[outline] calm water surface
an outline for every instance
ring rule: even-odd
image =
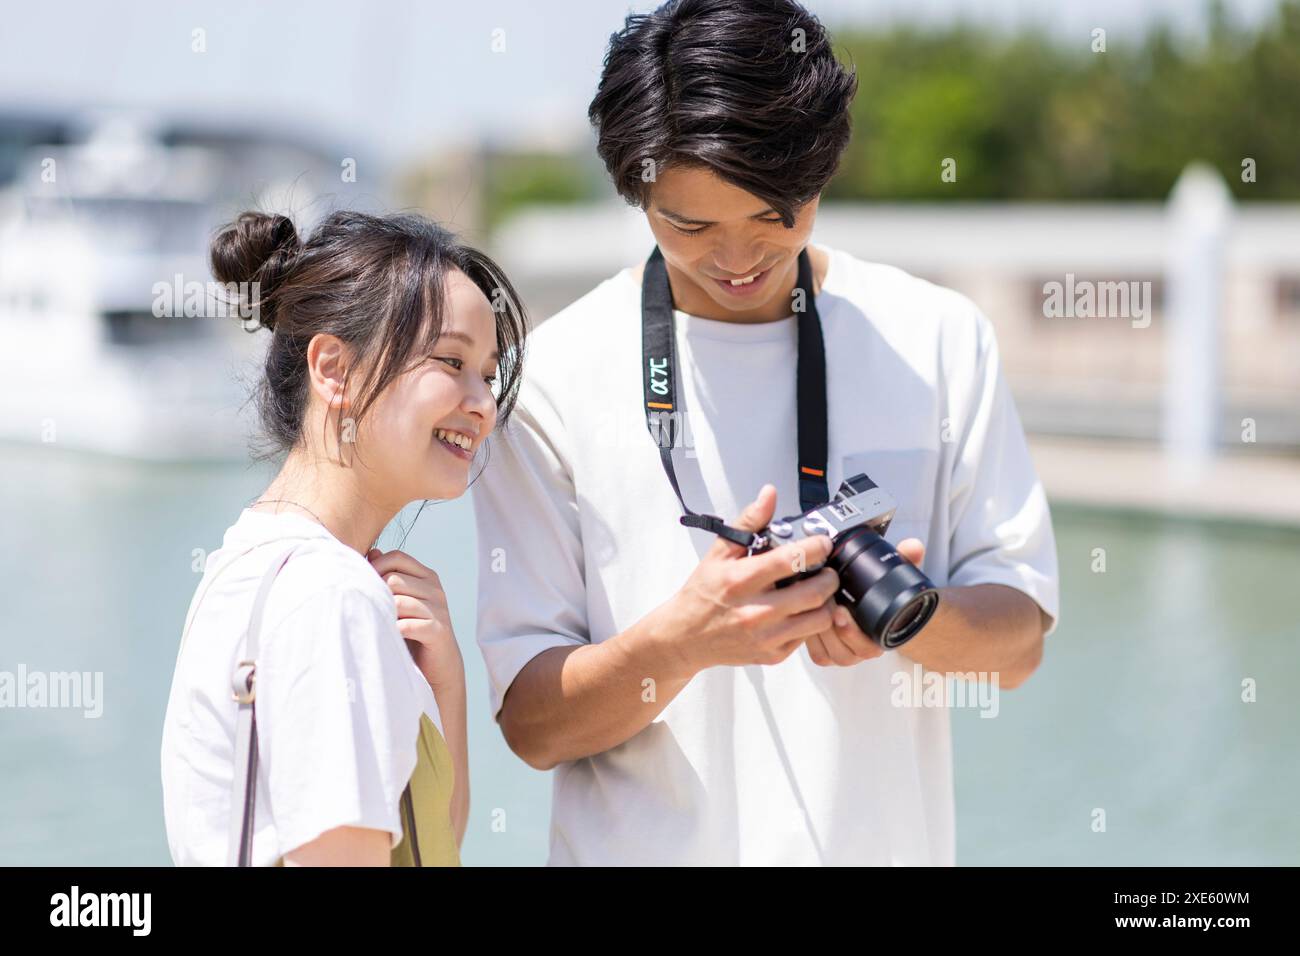
[[[1001,693],[997,719],[982,719],[977,708],[954,709],[958,858],[961,864],[1295,864],[1300,862],[1300,829],[1294,795],[1300,791],[1300,612],[1300,533],[1078,510],[1054,508],[1062,575],[1063,623],[1050,639],[1043,667],[1023,688]],[[0,556],[0,671],[102,671],[103,714],[94,720],[72,710],[0,708],[0,864],[170,864],[162,818],[159,755],[161,725],[183,618],[198,580],[194,549],[213,550],[241,507],[264,488],[269,473],[259,465],[147,465],[75,454],[48,447],[0,446],[6,491],[0,502],[4,549]],[[428,505],[405,539],[405,548],[438,572],[448,593],[469,682],[473,810],[462,856],[469,865],[543,863],[546,857],[550,780],[511,755],[487,712],[486,676],[473,638],[474,530],[469,500]],[[393,526],[381,546],[398,547],[403,529]],[[1105,548],[1105,573],[1092,570],[1096,548]],[[1256,701],[1242,702],[1245,680],[1255,681]],[[1093,830],[1100,809],[1105,815],[1105,832]]]

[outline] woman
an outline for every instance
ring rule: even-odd
[[[508,416],[517,394],[526,320],[513,287],[490,259],[418,216],[330,215],[305,242],[286,217],[247,212],[220,232],[210,249],[214,276],[223,283],[247,283],[248,301],[271,336],[256,399],[265,432],[285,462],[265,493],[243,510],[209,560],[187,616],[165,720],[162,747],[163,809],[174,862],[213,865],[238,861],[240,847],[251,865],[456,865],[469,810],[463,666],[437,575],[402,551],[381,552],[372,545],[400,509],[414,500],[458,497],[468,485],[472,462],[494,427]],[[265,581],[267,589],[252,630],[255,597]]]

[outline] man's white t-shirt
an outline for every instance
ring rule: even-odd
[[[802,648],[777,666],[714,667],[700,672],[641,733],[604,753],[562,764],[555,769],[549,863],[556,864],[954,864],[954,806],[949,714],[942,706],[893,706],[890,693],[919,674],[896,650],[850,667],[819,667]],[[478,642],[486,661],[494,716],[518,671],[544,649],[608,640],[675,594],[712,544],[712,534],[678,524],[680,511],[643,413],[640,281],[628,268],[544,323],[531,335],[518,414],[494,443],[490,464],[473,487],[480,551]],[[922,568],[938,587],[1001,583],[1030,595],[1057,625],[1058,587],[1054,539],[1046,500],[999,364],[993,327],[968,298],[895,269],[829,249],[830,265],[816,300],[825,338],[829,421],[828,485],[833,494],[842,479],[863,471],[898,501],[887,541],[917,536],[927,545]],[[676,313],[684,436],[673,463],[689,507],[733,520],[767,481],[777,486],[777,516],[798,514],[796,414],[796,318],[742,325]]]
[[[254,596],[272,561],[295,542],[299,546],[274,581],[265,604],[257,664],[256,709],[259,757],[252,865],[271,865],[286,853],[341,825],[389,830],[394,848],[403,837],[398,803],[416,765],[420,715],[426,712],[442,732],[436,701],[397,628],[396,600],[367,559],[332,536],[323,526],[291,511],[274,514],[245,509],[226,533],[221,548],[210,555],[189,610],[165,716],[161,752],[164,816],[172,860],[178,865],[226,865],[237,709],[231,689],[233,671],[242,654]]]

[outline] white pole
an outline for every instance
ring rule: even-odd
[[[1162,436],[1168,467],[1186,480],[1202,476],[1213,458],[1218,437],[1221,402],[1220,365],[1219,360],[1225,240],[1231,214],[1232,197],[1217,170],[1197,162],[1184,169],[1169,199],[1169,240],[1165,287],[1166,363]]]

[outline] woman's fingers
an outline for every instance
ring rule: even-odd
[[[382,576],[383,581],[395,597],[403,595],[421,600],[440,607],[445,606],[446,602],[445,595],[436,583],[428,580],[394,572]]]
[[[438,607],[446,607],[446,596],[437,583],[428,579],[414,578],[404,574],[391,573],[383,576],[384,582],[395,596],[403,595],[419,599]]]
[[[437,574],[407,553],[397,550],[381,552],[373,548],[367,557],[374,568],[382,577],[390,573],[396,573],[415,578],[426,578],[433,581],[437,586],[442,587]]]
[[[366,557],[395,596],[406,596],[426,601],[437,607],[446,607],[446,598],[437,574],[406,553],[399,551],[382,552],[373,548]]]
[[[434,611],[429,606],[427,602],[416,597],[405,595],[395,595],[395,599],[398,619],[408,619],[431,620],[435,619]]]

